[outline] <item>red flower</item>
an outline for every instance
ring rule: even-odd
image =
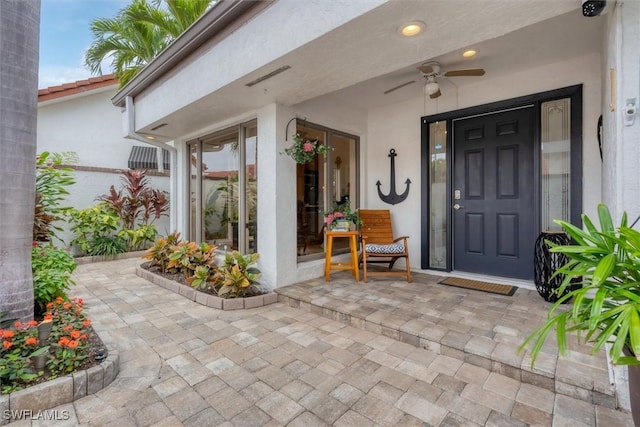
[[[59,345],[62,347],[63,347],[69,344],[70,340],[66,337],[64,336],[59,339],[58,344]]]
[[[27,323],[27,324],[29,327],[33,327],[38,325],[38,322],[34,320],[32,320]]]
[[[81,331],[77,330],[75,330],[70,333],[71,338],[76,339],[80,337],[81,335]]]
[[[38,343],[38,339],[34,337],[27,337],[25,340],[25,344],[28,345],[37,345]]]
[[[3,343],[3,347],[6,349],[8,349],[12,347],[13,345],[14,344],[10,341],[4,340]]]
[[[4,338],[13,338],[14,336],[14,332],[11,330],[3,330],[2,333],[1,337]]]
[[[87,319],[82,322],[83,326],[83,327],[87,327],[91,325],[91,320],[89,319]]]
[[[70,340],[68,343],[68,347],[71,348],[77,348],[79,344],[79,342],[75,340]]]
[[[19,328],[23,325],[22,324],[20,321],[16,321],[14,324],[14,327]]]

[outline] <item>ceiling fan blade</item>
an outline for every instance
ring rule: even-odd
[[[448,71],[443,74],[446,77],[469,76],[482,76],[486,73],[484,69],[462,69],[460,70],[454,70]]]
[[[432,94],[428,96],[432,99],[435,99],[441,96],[442,95],[440,90],[438,88],[438,91],[433,94]]]
[[[388,94],[392,92],[408,85],[416,82],[416,80],[411,80],[413,81],[409,81],[394,87],[383,92],[384,94]]]

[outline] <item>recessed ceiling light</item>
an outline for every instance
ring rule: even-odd
[[[475,50],[471,49],[470,50],[466,50],[462,55],[463,57],[468,58],[475,56],[477,53]]]
[[[406,37],[411,37],[419,34],[423,31],[425,27],[425,23],[420,21],[413,21],[409,22],[398,29],[400,34]]]
[[[146,138],[150,140],[155,140],[155,136],[147,135]]]

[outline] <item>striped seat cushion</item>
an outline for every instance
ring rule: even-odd
[[[367,253],[384,254],[392,254],[403,253],[405,249],[403,243],[383,244],[370,244],[372,243],[364,245]]]

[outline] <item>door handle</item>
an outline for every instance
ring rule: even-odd
[[[463,208],[463,206],[457,203],[453,205],[453,209],[455,210],[459,210],[459,209]]]

